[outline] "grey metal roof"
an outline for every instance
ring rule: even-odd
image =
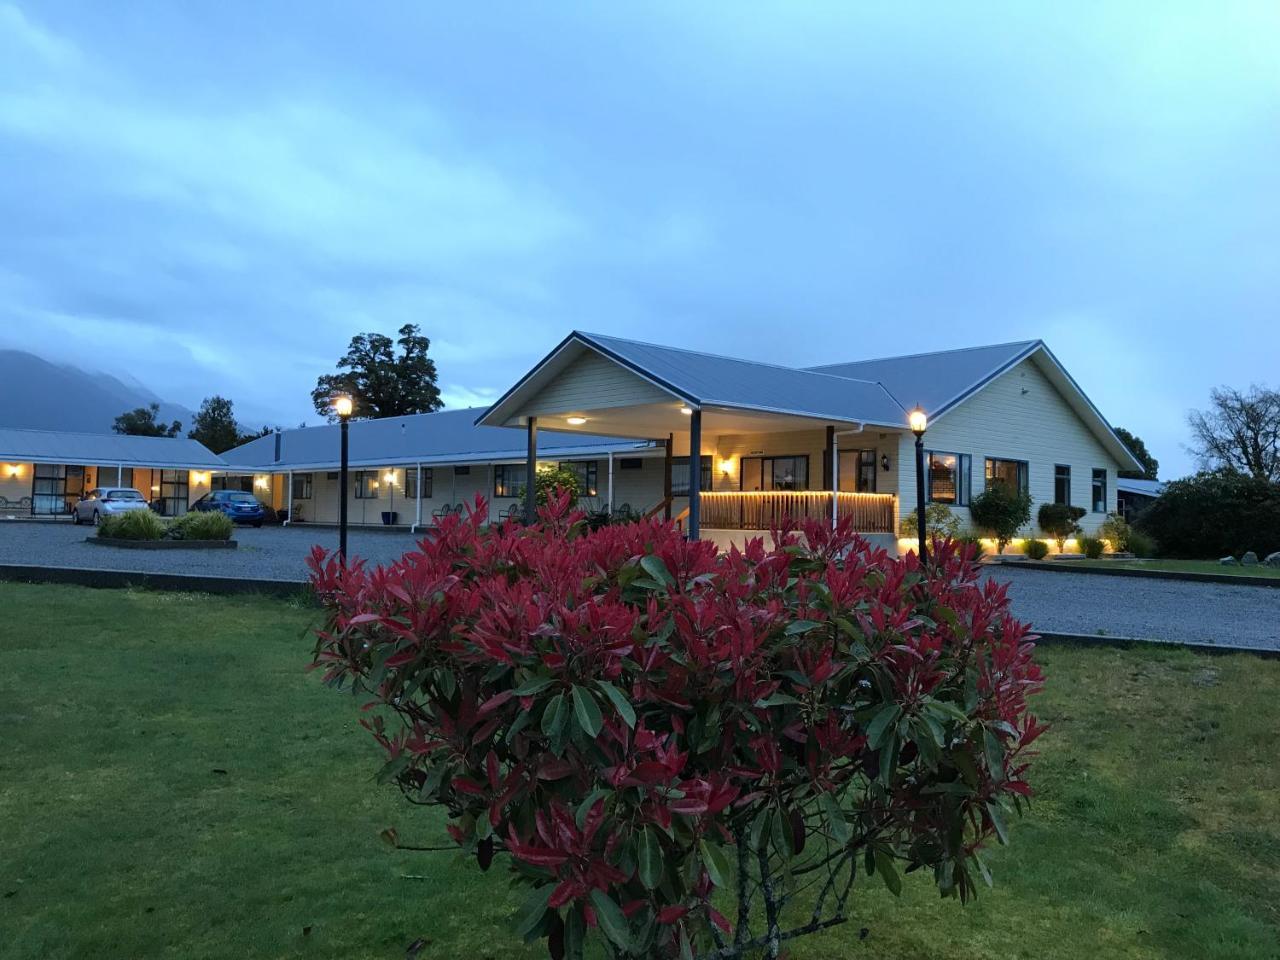
[[[349,432],[349,461],[352,466],[421,463],[462,463],[525,459],[524,435],[502,428],[477,426],[474,421],[482,408],[464,408],[451,411],[350,422]],[[225,452],[222,457],[230,468],[274,470],[331,468],[338,466],[340,443],[338,424],[285,430],[279,434],[280,458],[275,457],[276,434],[270,434]],[[540,458],[565,458],[641,451],[654,446],[648,441],[544,430],[539,432],[538,454]]]
[[[168,438],[110,434],[63,432],[0,427],[0,461],[11,462],[18,461],[94,465],[126,465],[218,470],[223,466],[222,460],[196,440],[185,438]]]
[[[1039,348],[1042,341],[1032,340],[902,356],[823,365],[806,369],[831,375],[880,382],[907,410],[919,406],[936,418],[984,384]]]
[[[1163,492],[1166,484],[1162,481],[1119,477],[1117,481],[1117,490],[1152,497],[1159,497]]]

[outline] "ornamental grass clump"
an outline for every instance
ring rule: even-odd
[[[347,566],[317,547],[309,560],[314,588],[326,611],[313,659],[328,685],[352,690],[364,711],[362,722],[386,754],[378,780],[395,783],[411,803],[444,808],[452,841],[484,871],[501,861],[513,882],[528,889],[516,928],[527,939],[545,938],[551,956],[579,958],[592,938],[613,957],[777,957],[784,941],[845,921],[856,882],[875,877],[897,893],[903,871],[928,870],[942,895],[968,900],[989,877],[980,852],[992,838],[1005,842],[1008,816],[1026,803],[1029,748],[1043,728],[1026,707],[1042,684],[1027,626],[1011,617],[1004,585],[979,580],[971,549],[941,540],[923,570],[914,553],[898,559],[849,532],[817,524],[777,531],[773,550],[758,540],[724,554],[656,520],[589,530],[563,495],[552,499],[534,526],[485,525],[486,506],[444,519],[433,537],[389,567]]]
[[[171,521],[166,532],[166,539],[200,541],[223,541],[230,540],[234,533],[234,523],[230,518],[220,511],[189,512]]]
[[[155,541],[163,539],[167,529],[165,521],[151,510],[132,510],[127,512],[101,518],[96,534],[99,538],[144,541]]]

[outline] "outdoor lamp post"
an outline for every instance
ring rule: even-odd
[[[353,411],[353,402],[350,396],[340,395],[333,398],[333,408],[340,420],[340,460],[339,483],[340,488],[339,507],[339,547],[340,563],[345,566],[347,554],[348,505],[347,501],[349,450],[349,420]]]
[[[918,406],[908,414],[909,425],[916,438],[915,445],[918,543],[918,555],[922,563],[927,562],[926,528],[925,477],[924,471],[925,465],[923,438],[927,425],[927,416],[923,410]]]

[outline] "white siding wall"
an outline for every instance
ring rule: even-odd
[[[652,403],[675,402],[670,394],[610,360],[592,351],[582,354],[525,405],[523,412],[534,415],[550,414],[562,415],[576,411],[632,406]]]
[[[1071,504],[1090,510],[1080,522],[1086,533],[1095,533],[1106,514],[1091,512],[1091,477],[1093,468],[1107,469],[1107,512],[1116,510],[1116,479],[1119,465],[1030,358],[1010,370],[929,427],[924,439],[926,450],[972,455],[972,494],[976,496],[985,488],[985,458],[1021,460],[1029,463],[1029,491],[1033,500],[1031,520],[1023,534],[1042,538],[1035,518],[1041,504],[1053,501],[1055,464],[1071,466]],[[904,516],[916,509],[914,436],[905,432],[900,439],[898,459],[902,465],[899,513]],[[968,525],[970,520],[968,508],[953,509]]]

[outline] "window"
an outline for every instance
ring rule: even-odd
[[[671,491],[673,497],[688,497],[690,492],[690,457],[673,457],[671,471]],[[711,457],[705,455],[700,457],[700,491],[710,491],[712,487],[712,470]]]
[[[219,475],[211,478],[210,483],[210,491],[231,490],[245,492],[253,492],[253,476]]]
[[[1009,488],[1022,493],[1027,493],[1029,489],[1029,473],[1028,464],[1022,461],[986,458],[986,481],[988,488],[996,484],[1007,484]]]
[[[856,491],[862,493],[876,493],[877,477],[877,461],[876,450],[871,449],[858,450]]]
[[[494,498],[520,498],[524,496],[527,488],[527,470],[525,464],[497,464],[494,468]]]
[[[642,469],[643,463],[642,458],[636,457],[625,457],[619,459],[618,464],[620,470],[637,470]]]
[[[470,465],[461,465],[453,467],[454,476],[469,476],[471,471]]]
[[[960,454],[932,451],[926,451],[926,500],[933,503],[960,504],[962,488],[960,458]]]
[[[740,489],[747,491],[760,491],[809,490],[808,466],[810,461],[807,455],[773,457],[741,457]]]
[[[160,470],[160,486],[158,502],[158,512],[165,516],[178,516],[186,513],[188,502],[188,472],[184,470]]]
[[[1107,490],[1107,470],[1094,468],[1092,472],[1092,510],[1096,513],[1106,513],[1108,501]]]
[[[293,475],[292,490],[292,497],[296,500],[308,500],[312,498],[312,483],[313,477],[311,473],[298,473]]]
[[[361,470],[355,472],[355,499],[373,499],[377,498],[378,476],[377,471]]]
[[[418,467],[409,467],[405,469],[404,491],[405,497],[410,500],[419,499],[430,499],[433,495],[433,468],[421,468],[422,488],[420,495],[417,489]]]
[[[598,461],[584,461],[582,462],[558,462],[558,469],[572,471],[578,478],[579,496],[598,496]]]
[[[1071,470],[1069,465],[1055,465],[1055,497],[1054,502],[1058,504],[1071,505]]]
[[[35,464],[33,472],[32,497],[32,513],[36,515],[57,515],[67,512],[66,491],[67,468],[63,465],[47,464]]]

